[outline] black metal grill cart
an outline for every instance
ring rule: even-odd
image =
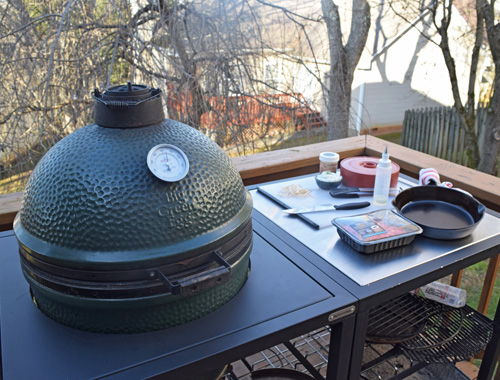
[[[15,379],[84,379],[99,378],[122,379],[138,378],[193,379],[216,378],[229,363],[329,324],[332,331],[331,345],[337,348],[329,352],[329,379],[346,379],[354,322],[355,298],[299,255],[289,251],[285,257],[255,232],[253,251],[251,257],[251,274],[242,288],[227,304],[203,317],[175,327],[143,333],[123,334],[105,334],[77,330],[50,319],[35,307],[27,283],[22,276],[18,253],[18,244],[12,232],[2,232],[0,236],[0,299],[1,377],[6,380]],[[315,274],[313,280],[308,272]]]
[[[335,228],[327,223],[335,216],[343,216],[348,211],[319,213],[307,215],[306,219],[293,217],[283,212],[283,207],[299,207],[288,197],[280,204],[271,198],[281,190],[293,184],[318,192],[312,176],[304,176],[255,186],[251,191],[254,202],[254,219],[263,226],[262,236],[285,255],[288,250],[298,252],[308,261],[355,296],[359,300],[349,375],[350,380],[367,379],[374,365],[391,356],[395,352],[378,351],[378,358],[362,358],[366,348],[372,344],[366,341],[370,318],[380,306],[386,307],[397,298],[406,295],[414,289],[442,278],[468,266],[496,255],[500,252],[500,217],[489,210],[471,235],[457,240],[439,240],[418,236],[409,245],[369,254],[359,253],[341,240]],[[415,353],[408,355],[410,348],[389,341],[391,347],[399,348],[408,360],[408,368],[398,369],[399,363],[393,365],[398,380],[430,364],[429,368],[445,367],[455,369],[452,362],[477,351],[478,346],[472,345],[470,351],[465,353],[467,336],[475,335],[467,329],[483,332],[479,342],[480,349],[489,341],[478,379],[484,380],[491,378],[500,345],[498,330],[500,319],[498,314],[493,322],[473,311],[467,309],[464,313],[453,317],[447,311],[427,319],[451,331],[442,340],[459,342],[456,351],[441,351],[442,342],[426,343],[435,354],[433,358]],[[415,185],[408,177],[400,176],[398,187],[405,188]],[[362,210],[351,211],[351,215],[374,211],[374,205]],[[352,202],[352,199],[330,199],[329,203]],[[460,322],[455,334],[449,326]],[[413,327],[416,337],[420,333],[418,324]],[[399,327],[400,320],[393,326],[393,330]],[[404,309],[403,315],[411,313]],[[458,333],[467,333],[465,338]]]

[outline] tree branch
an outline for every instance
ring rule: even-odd
[[[321,16],[316,19],[312,19],[293,12],[284,7],[269,3],[262,0],[255,0],[259,3],[266,6],[277,9],[281,10],[288,17],[293,20],[294,19],[289,16],[293,16],[308,21],[318,22],[321,20]]]
[[[351,21],[351,31],[346,46],[348,61],[348,66],[351,70],[351,76],[354,71],[358,63],[366,43],[371,21],[370,12],[370,8],[367,0],[353,0],[353,9]]]
[[[471,66],[469,74],[468,92],[468,96],[466,104],[467,112],[471,116],[475,117],[475,87],[477,79],[477,71],[479,63],[479,59],[482,43],[483,45],[484,25],[484,17],[482,7],[479,1],[476,0],[476,21],[475,38],[474,45],[471,57]]]
[[[6,34],[0,36],[0,39],[3,39],[7,37],[18,33],[33,25],[38,24],[45,20],[49,18],[58,18],[63,17],[62,15],[58,14],[47,14],[49,15],[44,15],[39,17],[24,25]]]

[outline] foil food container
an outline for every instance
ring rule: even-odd
[[[339,217],[332,220],[332,224],[337,227],[337,231],[341,239],[357,251],[368,254],[399,247],[409,244],[414,240],[415,236],[423,232],[421,227],[392,210],[384,209],[367,213],[345,217]]]

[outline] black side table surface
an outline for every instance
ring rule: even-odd
[[[147,333],[107,335],[75,330],[55,322],[36,309],[30,297],[29,288],[20,271],[17,242],[12,232],[0,233],[0,305],[1,373],[4,379],[34,379],[145,378],[168,373],[168,379],[195,379],[199,375],[267,347],[328,324],[328,318],[331,313],[355,304],[355,298],[342,288],[325,277],[326,284],[321,285],[309,276],[298,266],[270,245],[258,235],[254,233],[254,248],[251,255],[252,269],[248,281],[234,298],[218,310],[198,320],[169,329]],[[303,266],[314,268],[308,262],[303,262]],[[343,342],[350,348],[350,338]],[[348,358],[349,354],[344,352],[343,356]],[[352,326],[355,319],[351,314]]]

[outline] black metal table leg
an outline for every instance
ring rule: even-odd
[[[331,326],[331,338],[330,342],[326,380],[347,379],[348,377],[352,343],[352,338],[354,333],[355,321],[355,316],[351,316],[351,317],[335,324]]]
[[[494,328],[493,335],[489,343],[486,348],[485,353],[481,365],[477,380],[491,380],[493,376],[496,364],[499,358],[500,352],[500,308],[497,303],[497,308],[494,319]]]
[[[363,355],[368,323],[369,312],[367,311],[357,313],[355,326],[354,337],[352,347],[351,359],[348,380],[359,380],[359,376],[361,371]]]

